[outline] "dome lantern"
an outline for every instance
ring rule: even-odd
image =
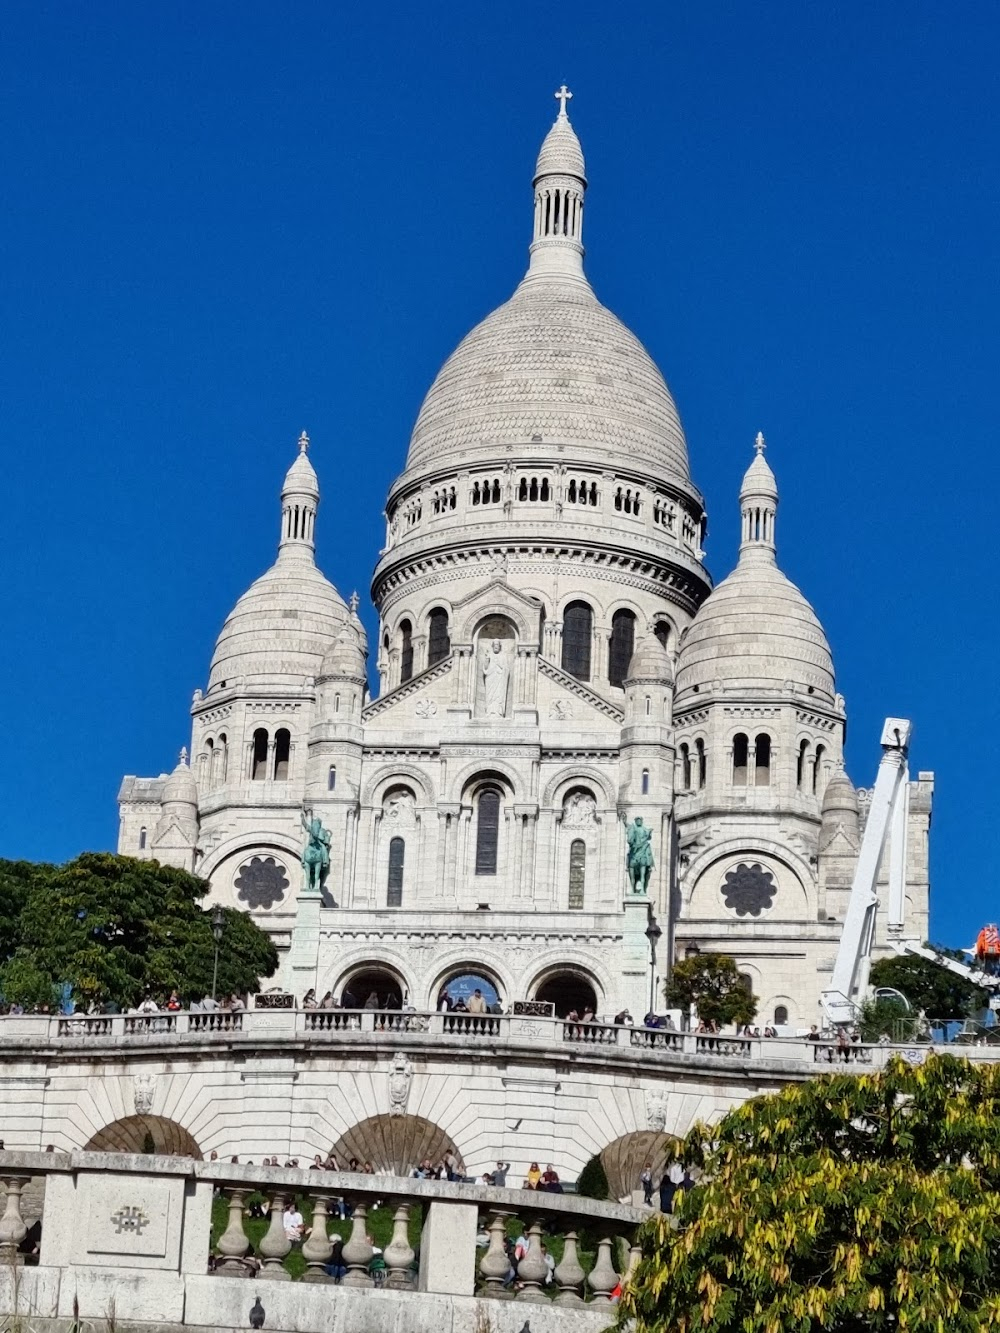
[[[303,430],[298,441],[299,453],[286,475],[281,491],[282,519],[281,536],[279,546],[279,559],[305,558],[313,562],[315,551],[315,524],[319,498],[319,487],[317,475],[308,457],[309,437]]]
[[[573,96],[564,83],[555,96],[560,104],[560,110],[540,149],[534,176],[534,225],[527,281],[539,274],[583,278],[582,220],[584,193],[587,185],[582,147],[566,113],[566,104]]]
[[[741,562],[747,557],[767,560],[773,563],[775,559],[775,523],[778,500],[777,484],[773,472],[764,457],[765,441],[763,433],[758,431],[755,442],[755,457],[744,476],[740,491],[741,519],[741,541],[739,558]]]

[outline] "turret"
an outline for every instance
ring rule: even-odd
[[[163,863],[193,872],[199,825],[197,784],[188,762],[187,748],[181,750],[178,764],[168,778],[163,789],[160,806],[161,813],[153,833],[151,844],[152,856]]]
[[[587,185],[582,148],[566,112],[566,104],[573,96],[564,84],[555,95],[560,104],[558,116],[542,144],[533,180],[534,198],[534,225],[527,281],[537,276],[555,273],[583,278],[582,261],[583,257],[582,230],[584,195]]]

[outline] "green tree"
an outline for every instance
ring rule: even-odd
[[[639,1333],[860,1333],[864,1330],[922,1333],[972,1333],[1000,1326],[1000,1067],[934,1056],[915,1068],[897,1060],[877,1075],[829,1075],[744,1104],[712,1128],[696,1125],[673,1154],[702,1175],[680,1201],[674,1230],[668,1218],[654,1217],[640,1232],[642,1258],[620,1304],[618,1326]]]
[[[577,1181],[577,1193],[584,1197],[605,1201],[610,1198],[610,1187],[604,1167],[599,1155],[594,1155],[585,1165],[581,1171]]]
[[[0,860],[0,964],[4,963],[16,953],[21,941],[20,919],[34,885],[43,881],[54,868],[48,865],[19,861]]]
[[[986,995],[983,989],[925,958],[915,955],[905,955],[878,959],[872,966],[870,972],[870,985],[874,988],[885,987],[899,990],[906,998],[915,1012],[922,1009],[929,1018],[962,1018],[983,1007],[986,1001]],[[930,946],[943,955],[967,961],[960,953],[938,946]]]
[[[149,994],[162,998],[176,987],[185,1002],[203,995],[211,988],[214,953],[210,914],[199,905],[209,889],[206,882],[177,868],[104,853],[87,853],[61,866],[38,866],[17,921],[18,951],[4,968],[31,966],[55,987],[69,981],[78,1001],[112,1001],[124,1007],[136,1004]],[[278,964],[273,941],[244,913],[226,908],[223,938],[219,953],[219,992],[258,990],[260,978],[272,975]],[[0,884],[11,863],[0,863]]]
[[[700,953],[674,964],[670,977],[664,988],[667,1004],[686,1012],[693,1002],[701,1019],[721,1024],[734,1023],[741,1025],[750,1023],[757,1014],[757,1001],[739,973],[735,960],[727,954]]]

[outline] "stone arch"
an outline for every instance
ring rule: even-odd
[[[494,960],[484,964],[470,955],[470,946],[466,945],[453,950],[445,962],[438,958],[438,965],[427,991],[427,1010],[436,1010],[439,993],[451,981],[460,976],[478,974],[482,976],[493,984],[504,1007],[509,1009],[509,1002],[515,997],[510,975]]]
[[[153,1151],[156,1155],[189,1156],[197,1160],[202,1159],[202,1152],[196,1140],[182,1125],[170,1119],[154,1115],[132,1115],[113,1121],[94,1134],[85,1146],[84,1151],[104,1152],[139,1153],[148,1152],[151,1142]]]
[[[558,957],[551,957],[531,974],[525,988],[527,999],[537,998],[538,990],[557,975],[572,975],[593,988],[596,999],[596,1013],[600,1016],[607,998],[614,988],[605,970],[597,964],[595,960],[577,951],[561,949]]]
[[[380,945],[379,956],[373,958],[371,945],[366,943],[338,957],[334,966],[329,969],[317,989],[317,993],[321,998],[329,990],[340,1000],[345,985],[350,986],[351,980],[366,972],[384,972],[396,982],[404,995],[412,997],[415,993],[415,980],[404,959],[396,952]],[[356,996],[362,1007],[367,998],[367,994]]]
[[[595,795],[603,799],[602,804],[605,809],[614,809],[617,803],[617,790],[614,779],[594,767],[580,766],[568,771],[564,770],[556,776],[550,779],[542,791],[541,808],[561,809],[566,796],[574,787],[592,785],[597,789]]]
[[[677,1140],[663,1131],[648,1129],[626,1133],[603,1148],[599,1156],[607,1178],[611,1197],[615,1199],[625,1199],[641,1188],[640,1177],[645,1165],[650,1165],[655,1191],[666,1169],[668,1156]]]
[[[522,782],[522,777],[513,764],[495,754],[470,761],[459,770],[451,774],[448,782],[449,800],[461,801],[471,784],[478,779],[499,781],[508,788],[508,799],[514,799]]]
[[[494,597],[476,598],[474,603],[462,609],[459,619],[459,607],[456,607],[456,617],[454,643],[472,643],[484,621],[495,615],[505,617],[512,622],[519,642],[534,643],[537,638],[537,619],[532,626],[526,614],[526,608],[515,604],[512,598],[499,595],[510,590],[503,584],[498,584],[492,591],[498,595]]]
[[[731,838],[722,843],[707,848],[691,861],[686,870],[682,890],[682,898],[685,915],[689,915],[692,900],[706,873],[715,865],[729,859],[769,859],[785,869],[797,880],[805,901],[807,913],[816,913],[816,893],[813,871],[806,860],[787,846],[764,838],[751,845],[737,838]],[[719,903],[718,918],[729,920],[722,915],[724,910]]]
[[[452,1138],[438,1125],[420,1116],[381,1114],[365,1119],[344,1132],[332,1147],[341,1169],[347,1170],[352,1157],[361,1165],[368,1162],[378,1171],[405,1176],[421,1161],[428,1157],[435,1165],[449,1154],[454,1160],[454,1170],[460,1177],[465,1175],[464,1161]]]
[[[361,804],[367,807],[376,807],[380,806],[387,790],[394,784],[413,783],[417,788],[418,803],[422,805],[434,805],[435,797],[432,782],[426,773],[414,765],[396,763],[382,766],[366,779],[362,788]]]
[[[202,878],[211,880],[228,859],[261,853],[270,854],[278,851],[283,857],[290,857],[293,866],[300,863],[301,847],[298,841],[283,833],[265,831],[250,840],[245,833],[228,838],[206,855],[196,868],[196,873]]]

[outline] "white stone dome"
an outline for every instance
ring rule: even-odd
[[[626,682],[634,682],[646,681],[660,683],[673,683],[673,668],[668,654],[659,639],[655,635],[651,634],[641,640],[633,652],[625,677]]]
[[[473,329],[444,363],[424,401],[412,434],[406,466],[408,470],[464,465],[501,454],[506,446],[565,445],[567,459],[591,458],[603,467],[614,457],[668,480],[690,487],[687,447],[677,409],[661,374],[639,339],[599,302],[585,280],[529,275],[509,300]]]
[[[690,702],[692,693],[707,694],[718,680],[723,689],[776,689],[791,683],[794,688],[810,691],[829,706],[835,702],[834,671],[830,647],[817,615],[802,593],[772,562],[745,560],[709,594],[682,639],[677,661],[676,704]]]
[[[196,781],[187,760],[187,751],[182,751],[178,764],[166,780],[161,795],[161,802],[163,806],[180,804],[198,807],[198,794]]]
[[[366,677],[365,652],[353,623],[348,622],[340,631],[337,638],[324,656],[318,676],[321,679],[328,678],[363,681]]]
[[[218,639],[211,664],[208,689],[235,684],[241,678],[244,684],[301,684],[305,677],[317,677],[326,653],[349,618],[349,611],[340,595],[309,558],[281,558],[242,595],[227,618]]]

